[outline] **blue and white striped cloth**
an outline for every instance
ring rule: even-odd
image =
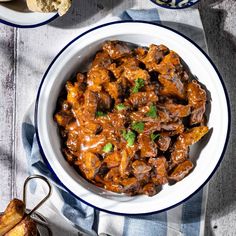
[[[55,183],[52,175],[44,163],[40,154],[35,135],[35,131],[32,117],[33,115],[33,108],[26,114],[22,125],[23,143],[25,148],[29,166],[30,173],[36,172],[35,170],[53,181],[58,188],[58,192],[64,200],[63,206],[61,209],[61,213],[82,231],[86,235],[134,236],[177,236],[179,235],[194,236],[204,235],[204,227],[207,190],[207,186],[193,197],[183,204],[175,208],[165,212],[144,216],[127,217],[112,215],[98,211],[84,204],[75,198]],[[206,51],[206,45],[200,17],[197,9],[177,10],[169,10],[159,9],[139,10],[128,10],[122,14],[121,19],[143,20],[155,22],[169,26],[181,32],[189,37],[194,41],[202,48]]]

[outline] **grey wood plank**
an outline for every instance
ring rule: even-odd
[[[1,97],[0,102],[0,159],[0,198],[0,210],[4,208],[13,195],[14,171],[14,159],[12,156],[12,151],[14,135],[13,131],[14,109],[15,99],[14,95],[15,90],[14,71],[14,29],[1,25],[0,28],[0,53],[0,93]]]
[[[232,118],[231,139],[226,154],[220,167],[210,182],[209,189],[209,193],[206,216],[206,235],[214,235],[219,236],[224,235],[228,236],[236,234],[236,186],[235,182],[236,178],[236,161],[235,157],[236,147],[235,143],[236,123],[235,115],[236,89],[235,83],[236,73],[235,67],[236,63],[236,4],[235,0],[202,0],[200,9],[203,23],[205,29],[207,42],[208,42],[209,53],[219,70],[226,85],[230,97],[232,113]]]

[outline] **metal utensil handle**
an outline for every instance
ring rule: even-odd
[[[25,214],[30,215],[35,211],[50,197],[52,189],[51,185],[48,180],[48,179],[43,176],[37,175],[33,175],[31,176],[30,176],[25,180],[23,190],[23,201],[25,204],[26,205],[27,189],[27,185],[30,180],[35,179],[40,179],[44,181],[48,186],[49,190],[47,195],[29,212]]]
[[[33,216],[31,216],[31,217],[36,223],[42,227],[43,227],[47,230],[48,234],[48,236],[53,236],[53,234],[51,230],[47,221],[44,216],[43,216],[39,213],[38,212],[34,212]],[[34,217],[36,216],[37,218]]]

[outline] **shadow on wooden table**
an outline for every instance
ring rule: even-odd
[[[64,16],[58,18],[54,21],[50,23],[51,26],[59,28],[68,29],[81,27],[88,26],[102,19],[113,10],[117,6],[121,4],[121,3],[126,0],[109,1],[111,0],[96,0],[98,1],[90,0],[74,0],[71,8],[68,13]]]
[[[203,23],[207,38],[209,53],[219,70],[222,76],[228,91],[230,99],[232,116],[231,129],[231,138],[223,161],[219,169],[210,182],[206,219],[206,235],[220,235],[221,231],[217,231],[222,225],[217,225],[217,220],[226,215],[229,214],[236,209],[236,190],[235,186],[236,174],[236,157],[235,159],[236,147],[235,143],[236,137],[236,109],[235,111],[236,103],[235,83],[236,75],[235,63],[236,61],[236,38],[232,35],[224,30],[224,24],[229,13],[223,10],[219,9],[220,4],[227,4],[222,0],[202,0],[200,9]],[[225,222],[224,229],[234,222]],[[232,232],[233,228],[228,230]],[[215,221],[216,223],[210,223]],[[236,27],[234,29],[236,32]]]

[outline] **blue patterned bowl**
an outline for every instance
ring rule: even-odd
[[[162,7],[173,9],[180,9],[190,7],[194,5],[195,4],[201,0],[150,0],[154,3]]]

